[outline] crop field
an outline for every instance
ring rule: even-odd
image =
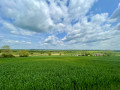
[[[0,58],[0,90],[120,90],[120,56],[100,57],[90,56],[92,57],[84,56],[82,57],[74,56],[34,56],[32,57],[28,57],[4,58]]]

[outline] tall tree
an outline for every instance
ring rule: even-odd
[[[7,54],[12,54],[12,51],[9,45],[5,45],[1,47],[2,51],[2,53]]]

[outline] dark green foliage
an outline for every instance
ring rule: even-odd
[[[52,57],[46,56],[40,56],[42,57],[38,57],[18,58],[0,58],[0,90],[120,90],[120,57],[83,57],[63,56],[50,56]]]
[[[64,55],[68,54],[67,53],[67,51],[64,51]]]
[[[87,51],[83,50],[84,51],[80,51],[79,54],[81,56],[92,56],[92,53],[91,53]]]
[[[0,56],[5,58],[10,57],[15,57],[15,56],[11,54],[6,54],[4,53]]]
[[[29,53],[33,56],[34,53],[32,52]]]
[[[29,52],[25,50],[21,50],[23,51],[19,51],[18,53],[20,57],[28,57],[29,56]]]
[[[63,53],[59,53],[59,56],[63,55],[61,54]]]
[[[44,54],[46,52],[42,50],[43,51],[38,51],[41,53],[39,54]]]
[[[71,56],[72,53],[72,56],[97,56],[95,55],[100,56],[120,56],[120,52],[107,50],[40,50],[34,49],[32,50],[26,50],[29,51],[30,55],[35,56],[43,56],[48,54],[48,52],[52,52],[52,55],[60,55],[58,54],[62,53],[62,55],[67,55]],[[20,50],[15,49],[17,50],[13,50],[14,54],[18,54],[16,53]],[[104,55],[106,51],[107,53],[108,51],[112,53],[108,55]]]
[[[52,52],[48,52],[48,55],[51,56],[52,54]]]
[[[112,56],[113,55],[112,51],[107,50],[105,51],[104,52],[104,56]]]

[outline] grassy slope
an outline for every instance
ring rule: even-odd
[[[90,90],[109,90],[120,90],[120,57],[80,57],[60,56],[49,56],[51,57],[45,56],[41,56],[43,57],[38,57],[18,58],[0,58],[0,90],[7,90],[22,89],[26,90],[35,89],[43,90],[41,89],[61,90],[59,89],[66,90],[71,90],[75,89]]]

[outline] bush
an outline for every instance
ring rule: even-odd
[[[19,51],[19,56],[22,57],[28,57],[29,56],[29,52],[25,50],[23,51]]]
[[[11,54],[6,54],[4,53],[0,56],[3,57],[15,57],[15,56]]]
[[[112,56],[113,52],[109,50],[105,50],[107,51],[104,51],[104,56]]]
[[[50,52],[48,52],[48,55],[51,56],[53,54]]]
[[[32,52],[29,53],[33,56],[34,53]]]
[[[63,53],[59,53],[59,56],[63,55],[61,54]]]

